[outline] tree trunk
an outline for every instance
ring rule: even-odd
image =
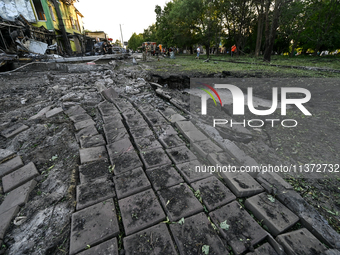
[[[209,53],[210,49],[210,45],[208,44],[209,45],[205,45],[206,49],[206,53],[208,59],[210,55]]]
[[[261,9],[259,8],[257,8],[258,14],[258,23],[257,38],[256,43],[255,56],[258,57],[260,52],[262,42],[263,26],[263,17],[264,19],[263,9],[264,1],[262,0],[261,3]]]
[[[72,55],[72,51],[69,39],[68,39],[65,27],[62,16],[59,6],[58,2],[55,0],[51,0],[55,8],[57,15],[59,23],[59,27],[62,33],[63,38],[66,52],[70,57]]]

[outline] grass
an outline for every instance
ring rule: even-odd
[[[290,59],[288,56],[273,56],[271,64],[263,62],[262,58],[258,58],[245,56],[241,56],[232,58],[226,55],[220,56],[211,55],[209,63],[203,61],[207,59],[205,54],[198,61],[194,55],[177,55],[175,59],[165,58],[158,61],[153,61],[145,63],[148,67],[145,69],[151,71],[158,73],[177,72],[185,73],[186,72],[198,72],[206,74],[217,73],[224,71],[243,73],[247,76],[293,77],[340,77],[340,73],[310,70],[297,69],[282,67],[282,65],[287,66],[302,66],[315,67],[329,69],[335,69],[340,71],[340,58],[336,56],[317,57],[311,56],[298,56]]]

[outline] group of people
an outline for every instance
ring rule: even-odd
[[[237,48],[235,44],[231,47],[231,56],[232,58],[237,51]],[[199,59],[199,57],[201,50],[199,46],[196,51],[197,51],[196,59]]]

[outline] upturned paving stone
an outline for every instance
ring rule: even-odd
[[[146,169],[148,169],[161,166],[163,165],[167,165],[172,163],[171,161],[163,149],[159,148],[151,150],[149,150],[141,152],[140,156],[144,164]]]
[[[191,148],[197,152],[201,157],[206,158],[207,158],[208,154],[214,154],[218,153],[223,152],[223,149],[221,148],[210,140],[203,140],[205,141],[201,141],[191,144]]]
[[[137,147],[140,152],[146,150],[154,149],[158,148],[162,148],[162,146],[155,137],[156,136],[152,135],[151,136],[139,138],[135,140],[135,143]]]
[[[98,161],[86,163],[79,166],[79,175],[81,184],[92,182],[94,180],[98,178],[106,178],[110,173],[110,169],[109,168],[110,164],[107,158]]]
[[[116,101],[114,100],[117,100],[119,96],[117,92],[112,88],[108,88],[108,89],[102,91],[101,93],[103,97],[107,100],[112,103]]]
[[[48,106],[46,107],[41,110],[35,115],[34,115],[27,120],[33,120],[44,117],[47,112],[51,109],[51,106]]]
[[[275,239],[283,246],[285,252],[289,255],[320,254],[324,254],[325,250],[326,252],[326,247],[317,239],[316,239],[307,229],[303,228],[298,230],[280,235]]]
[[[204,213],[199,214],[195,215],[188,218],[185,218],[183,224],[171,224],[170,227],[171,232],[173,235],[178,248],[181,255],[194,254],[205,254],[224,255],[229,254],[224,244],[220,238],[217,233],[213,228]],[[202,248],[204,245],[209,246],[209,253],[203,253]]]
[[[245,255],[267,255],[265,254],[272,255],[278,255],[278,254],[274,249],[269,243],[266,243],[256,249],[255,250],[254,252],[248,253]]]
[[[19,124],[16,124],[5,130],[1,132],[1,135],[6,138],[9,138],[14,136],[28,129],[29,127],[23,124],[17,123]]]
[[[176,166],[176,167],[183,176],[185,180],[189,183],[190,183],[203,179],[210,177],[211,177],[211,174],[205,170],[200,162],[196,160],[193,161],[177,165]],[[201,171],[197,171],[199,167]]]
[[[171,149],[167,149],[166,151],[169,156],[174,163],[175,165],[191,161],[197,160],[197,158],[186,146],[182,146],[180,147],[176,147]]]
[[[258,174],[256,179],[267,191],[267,192],[275,194],[280,193],[286,190],[291,190],[294,188],[276,173],[271,173],[267,172],[269,173],[260,173],[259,176]]]
[[[248,250],[249,247],[254,245],[258,243],[268,235],[246,211],[238,202],[234,201],[210,213],[209,215],[219,229],[222,235],[228,242],[228,243],[232,248],[235,254],[240,254]]]
[[[236,196],[221,182],[214,176],[192,183],[191,185],[194,189],[199,195],[201,197],[204,204],[206,206],[209,211],[211,211],[215,209],[220,206],[224,205],[236,199]]]
[[[143,170],[140,166],[139,168],[126,172],[123,173],[118,175],[113,178],[115,185],[116,192],[118,199],[121,199],[126,197],[137,193],[148,189],[151,187],[150,183]]]
[[[30,163],[19,169],[7,175],[2,178],[3,190],[6,193],[33,179],[34,178],[39,175],[39,174],[34,164],[35,163],[30,162]]]
[[[80,106],[74,106],[69,109],[64,112],[69,116],[84,114],[87,112]]]
[[[159,125],[157,126],[153,126],[153,130],[155,131],[157,137],[163,137],[169,135],[176,135],[178,134],[176,130],[170,125]]]
[[[76,199],[77,200],[76,209],[79,210],[106,200],[110,198],[112,198],[116,196],[116,194],[114,190],[114,185],[112,181],[108,180],[105,178],[101,179],[98,179],[90,183],[87,183],[80,185],[77,186]]]
[[[168,117],[168,119],[171,123],[175,123],[181,121],[185,121],[186,119],[181,115],[177,113],[175,114],[173,114]]]
[[[126,235],[129,235],[149,227],[154,225],[160,222],[165,219],[165,215],[161,206],[158,201],[156,196],[151,189],[125,198],[118,201],[120,209],[124,227]]]
[[[104,124],[103,127],[106,140],[107,144],[111,144],[116,142],[120,140],[127,139],[129,138],[129,135],[127,131],[124,127],[120,128],[117,128],[110,124]]]
[[[181,184],[169,188],[163,189],[158,192],[161,202],[168,216],[171,221],[177,221],[184,217],[188,217],[199,212],[203,211],[203,207],[199,201],[187,185],[188,184]]]
[[[10,223],[13,218],[19,211],[20,207],[19,206],[15,206],[5,212],[1,214],[0,215],[0,239],[3,239],[6,231],[10,225]]]
[[[271,233],[275,236],[285,231],[291,227],[300,219],[281,203],[270,195],[263,193],[257,195],[247,199],[245,203],[246,208],[252,212],[257,219],[265,224],[268,228],[270,233]]]
[[[160,143],[166,148],[169,149],[177,147],[184,146],[185,144],[185,142],[176,134],[171,134],[169,135],[161,135],[159,138]]]
[[[169,125],[168,121],[158,112],[144,112],[144,114],[146,117],[147,122],[152,126],[165,125]]]
[[[137,153],[133,150],[126,153],[121,154],[118,158],[116,155],[110,155],[112,154],[109,150],[110,159],[112,167],[113,165],[114,170],[113,170],[115,175],[122,174],[120,173],[126,172],[139,167],[142,167],[143,165]]]
[[[58,107],[60,108],[55,108],[47,112],[46,113],[46,118],[49,118],[54,116],[62,112],[63,112],[63,111],[62,107]]]
[[[119,232],[119,227],[114,204],[113,199],[110,199],[103,202],[98,203],[75,213],[72,216],[71,228],[70,243],[70,254],[74,254],[81,251],[85,250],[88,246],[88,245],[93,246],[101,242],[114,237],[118,236]]]
[[[78,115],[74,115],[69,117],[73,122],[78,122],[91,119],[91,116],[87,114],[82,114]]]
[[[126,119],[125,121],[129,129],[134,129],[138,127],[147,127],[148,125],[146,121],[141,117],[139,117],[135,116],[137,117]]]
[[[136,139],[137,139],[150,136],[153,135],[153,131],[148,127],[141,127],[139,128],[131,129],[130,132],[132,136],[135,143],[136,143]]]
[[[76,122],[74,125],[76,130],[79,130],[85,128],[89,126],[95,125],[95,122],[91,119],[87,119],[89,120],[79,121],[81,122]]]
[[[207,136],[200,131],[198,130],[194,130],[196,131],[187,131],[183,133],[184,137],[188,140],[191,142],[189,143],[193,143],[206,140],[208,139]]]
[[[117,238],[113,238],[96,246],[92,247],[89,249],[85,251],[79,253],[76,255],[119,255],[118,248]]]
[[[107,158],[107,154],[105,146],[100,146],[96,147],[80,149],[79,151],[80,155],[80,160],[81,164],[83,164],[88,162],[100,160],[104,158]]]
[[[222,172],[220,174],[230,190],[238,197],[246,197],[255,195],[264,191],[264,188],[253,178],[247,173],[238,173]]]
[[[79,142],[81,138],[83,138],[93,136],[98,134],[98,132],[94,125],[90,125],[90,126],[84,128],[79,131],[75,134],[76,140]]]
[[[4,163],[0,164],[0,178],[1,178],[6,175],[23,166],[24,165],[22,161],[20,156],[17,156],[12,159],[7,161]]]
[[[3,202],[0,206],[0,215],[4,213],[8,210],[16,206],[20,206],[26,203],[28,199],[29,195],[29,194],[34,188],[36,184],[36,180],[31,180],[25,184],[15,189],[8,194],[5,198]]]
[[[15,153],[12,151],[4,149],[0,149],[0,162],[14,155]]]
[[[184,181],[178,172],[170,165],[166,165],[162,166],[151,169],[146,170],[146,173],[153,187],[156,191],[166,188],[171,187],[180,183],[184,182]]]
[[[181,133],[184,133],[188,131],[198,131],[197,127],[190,121],[180,121],[176,122],[175,126],[179,129]]]
[[[151,253],[155,254],[170,255],[177,255],[175,248],[168,230],[166,224],[160,223],[160,224],[136,233],[124,238],[123,240],[125,252],[125,255],[131,255],[135,254],[144,255],[148,255]]]
[[[98,135],[93,136],[89,137],[86,137],[80,138],[80,144],[82,148],[87,148],[101,146],[101,145],[105,145],[106,143],[103,137],[103,136],[98,134]]]
[[[103,116],[111,116],[119,113],[119,111],[113,104],[106,101],[103,102],[98,105],[98,108],[100,112]]]
[[[118,98],[120,99],[116,99],[115,98],[114,103],[120,112],[124,112],[125,111],[133,108],[133,106],[129,101],[125,99],[122,99]]]

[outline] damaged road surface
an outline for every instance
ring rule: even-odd
[[[229,164],[239,167],[244,163],[255,164],[257,159],[253,149],[261,144],[271,153],[266,136],[257,134],[245,128],[236,130],[208,128],[206,121],[199,118],[189,107],[190,96],[187,92],[168,88],[148,72],[145,65],[133,65],[131,59],[113,61],[104,65],[68,64],[53,63],[34,65],[16,72],[0,76],[0,254],[150,254],[151,250],[156,254],[289,254],[338,254],[340,236],[310,203],[294,191],[294,187],[276,174],[253,175],[246,173],[214,173],[207,171],[194,171],[207,165],[224,165]]]

